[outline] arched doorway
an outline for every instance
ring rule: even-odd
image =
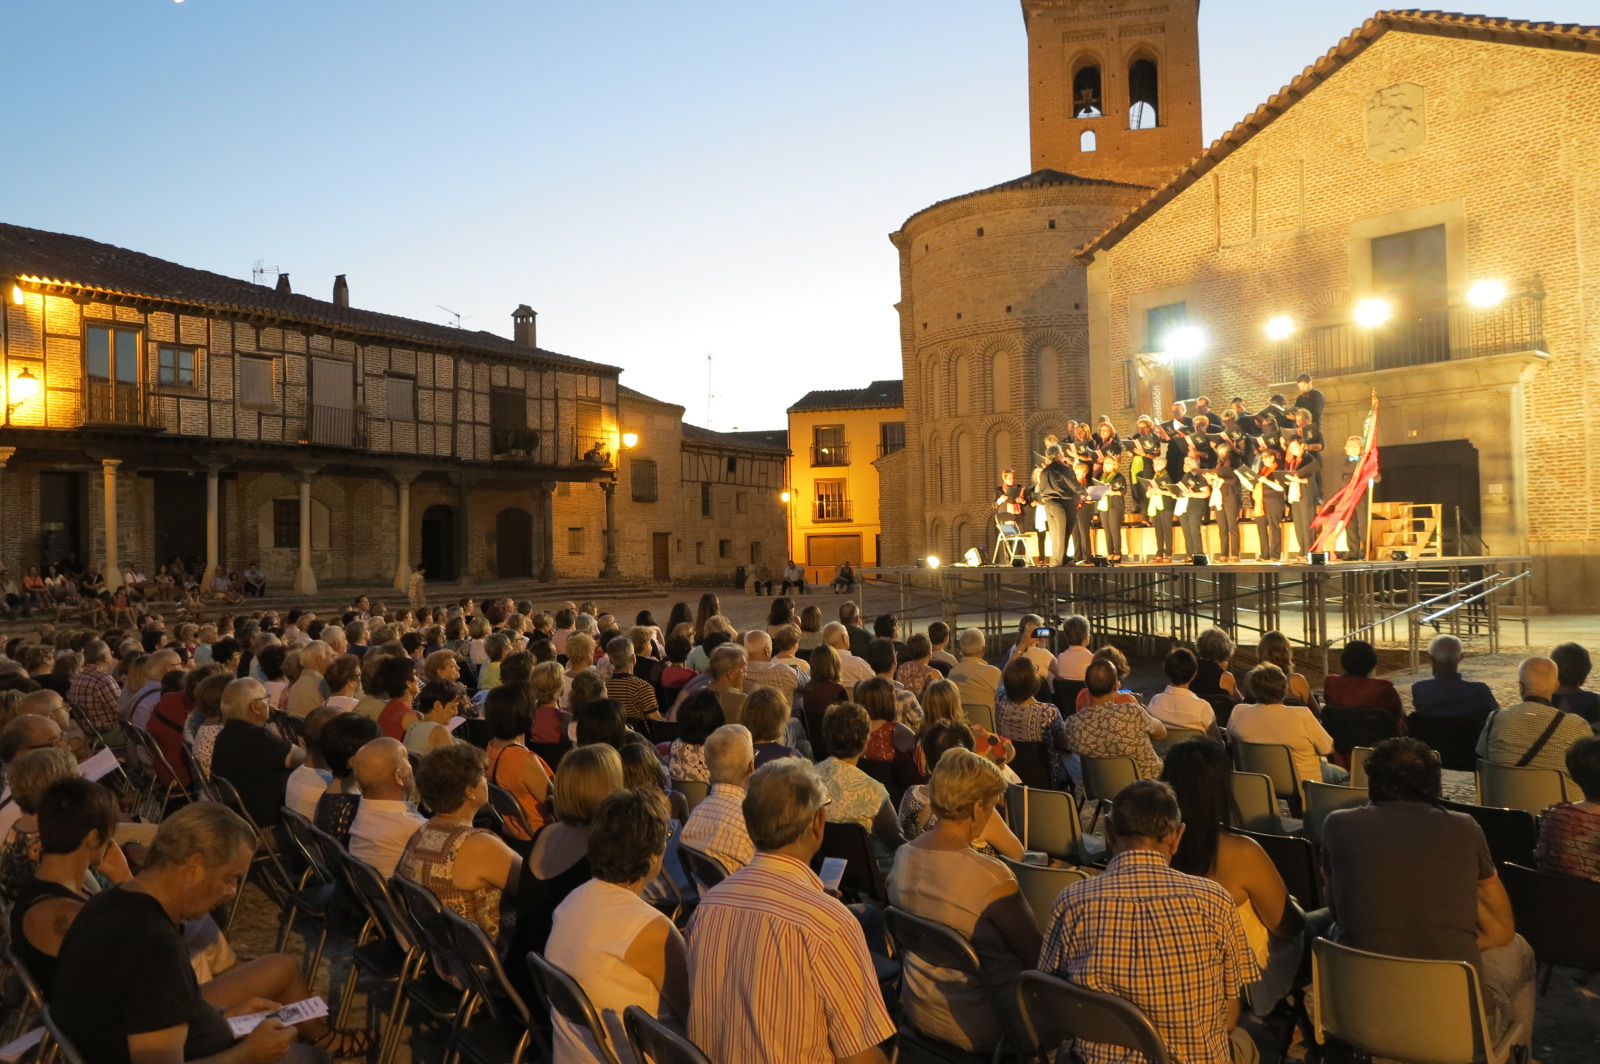
[[[533,517],[526,509],[512,507],[502,511],[496,516],[496,573],[499,578],[527,578],[533,576]]]
[[[455,507],[442,504],[437,504],[426,508],[421,519],[421,561],[429,581],[451,581],[457,579],[455,533]]]

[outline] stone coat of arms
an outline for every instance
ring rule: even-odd
[[[1378,162],[1394,161],[1412,155],[1423,146],[1426,134],[1423,86],[1412,83],[1400,83],[1378,90],[1367,102],[1365,117],[1368,155]]]

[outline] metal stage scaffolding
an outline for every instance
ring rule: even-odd
[[[1487,640],[1491,652],[1498,652],[1502,607],[1518,609],[1526,643],[1531,558],[1524,555],[1330,563],[1326,565],[1246,563],[1220,565],[1136,564],[1118,566],[1006,567],[1001,566],[885,567],[860,570],[863,614],[868,618],[892,610],[905,626],[942,619],[954,629],[975,624],[993,636],[1013,631],[1018,617],[1030,613],[1052,620],[1076,613],[1087,617],[1096,636],[1116,639],[1142,658],[1162,655],[1175,643],[1192,643],[1201,630],[1214,625],[1229,631],[1240,644],[1271,629],[1283,632],[1296,645],[1321,654],[1325,674],[1335,645],[1354,638],[1409,647],[1413,669],[1419,665],[1423,629]]]

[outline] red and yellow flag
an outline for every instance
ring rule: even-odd
[[[1377,443],[1378,413],[1378,396],[1373,392],[1371,406],[1362,431],[1362,450],[1355,473],[1350,480],[1322,505],[1312,524],[1319,532],[1311,549],[1318,552],[1333,552],[1339,535],[1348,525],[1379,471],[1379,457]],[[1366,554],[1365,544],[1348,544],[1350,550]]]

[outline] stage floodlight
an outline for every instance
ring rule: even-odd
[[[1265,330],[1268,337],[1273,340],[1278,341],[1286,340],[1293,334],[1295,327],[1293,320],[1286,315],[1280,315],[1271,319],[1266,323]]]
[[[1497,305],[1505,299],[1508,293],[1506,285],[1502,281],[1491,279],[1477,281],[1471,286],[1467,294],[1467,301],[1476,308],[1489,308]]]
[[[1389,303],[1385,300],[1374,298],[1360,300],[1355,309],[1355,319],[1358,324],[1367,328],[1374,328],[1385,324],[1390,318],[1392,311]]]

